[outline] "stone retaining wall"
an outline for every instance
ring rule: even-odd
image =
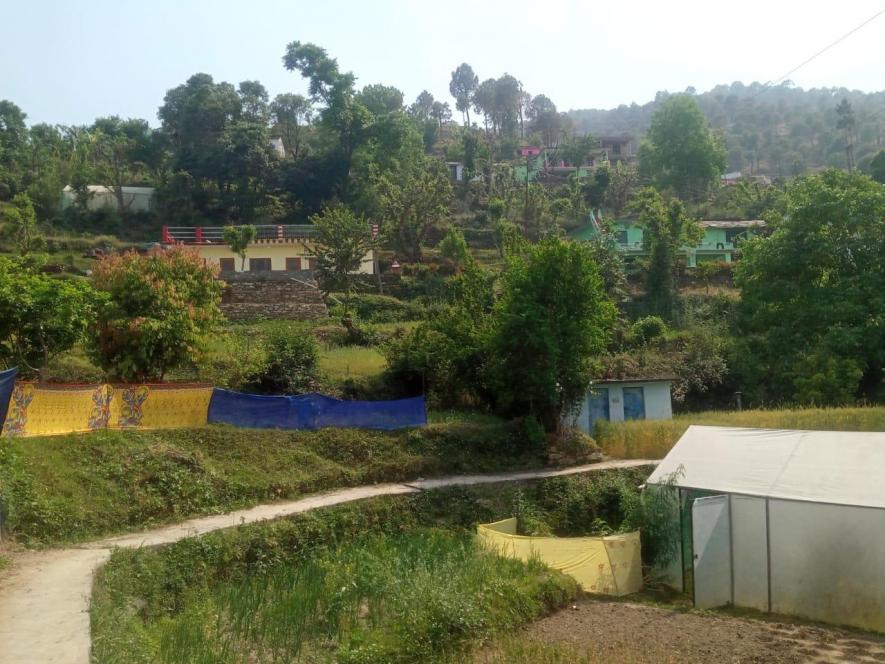
[[[228,281],[222,296],[221,309],[228,319],[236,321],[259,319],[312,320],[328,316],[328,312],[320,291],[308,282],[292,280],[280,277],[248,280],[241,277]]]

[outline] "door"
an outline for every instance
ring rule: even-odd
[[[692,506],[692,534],[694,585],[694,603],[697,608],[709,608],[721,606],[732,602],[732,569],[729,497],[722,495],[696,499]]]
[[[601,420],[607,421],[610,419],[609,400],[609,392],[608,388],[596,388],[592,390],[589,399],[589,434],[593,435],[596,420]]]
[[[644,387],[623,387],[624,420],[638,420],[645,419]]]

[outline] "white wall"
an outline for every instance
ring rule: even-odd
[[[648,382],[639,381],[620,383],[597,383],[593,388],[607,388],[609,399],[609,421],[624,421],[623,387],[642,387],[644,392],[645,412],[645,419],[672,419],[671,386],[670,381],[660,381]],[[568,423],[591,435],[593,431],[589,427],[591,393],[581,403],[581,408],[577,416],[568,418]]]
[[[772,611],[801,616],[830,623],[850,625],[871,630],[885,631],[885,509],[769,499],[771,563],[771,587]]]

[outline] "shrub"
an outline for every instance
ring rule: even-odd
[[[372,294],[361,294],[353,297],[351,304],[352,310],[359,320],[371,323],[385,323],[421,320],[425,315],[426,311],[423,305],[414,301],[404,301],[391,296]]]
[[[631,342],[637,345],[645,345],[652,341],[663,337],[668,331],[668,327],[664,321],[658,316],[652,315],[641,318],[632,324],[628,333],[628,337]]]
[[[35,272],[22,262],[0,258],[0,363],[19,365],[24,373],[36,371],[47,365],[53,357],[73,347],[95,319],[96,309],[101,305],[102,297],[86,284],[79,281],[58,280]]]
[[[314,336],[301,327],[281,322],[266,328],[266,357],[263,364],[248,380],[254,389],[266,393],[296,394],[315,390],[317,386],[319,357],[317,345]]]
[[[144,256],[132,251],[103,258],[96,265],[93,276],[94,286],[109,295],[109,303],[99,311],[97,330],[91,341],[90,351],[96,362],[115,377],[125,380],[142,381],[162,378],[169,369],[193,362],[199,349],[204,346],[207,336],[215,327],[220,315],[218,307],[222,284],[216,280],[216,269],[208,265],[196,252],[180,247],[164,250],[156,250]]]

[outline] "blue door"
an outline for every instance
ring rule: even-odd
[[[609,392],[608,388],[597,388],[592,390],[589,399],[589,434],[593,434],[596,420],[600,420],[610,420],[609,407]]]
[[[623,390],[624,420],[632,420],[645,419],[644,391],[642,387],[625,387]]]

